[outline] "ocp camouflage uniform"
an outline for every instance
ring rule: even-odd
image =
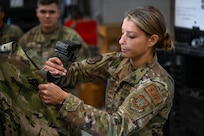
[[[66,98],[58,114],[58,117],[66,121],[70,124],[74,124],[82,128],[95,136],[96,135],[119,136],[117,135],[124,136],[130,135],[137,136],[162,136],[163,134],[162,128],[166,121],[169,113],[172,106],[174,93],[174,82],[170,75],[164,70],[158,62],[156,54],[152,60],[136,69],[132,67],[130,60],[121,56],[121,53],[107,53],[102,56],[98,56],[94,58],[85,60],[80,63],[73,63],[67,74],[67,78],[64,83],[64,87],[68,87],[73,86],[80,82],[87,81],[91,81],[108,79],[106,94],[106,111],[100,110],[88,105],[84,104],[84,102],[71,94]]]
[[[55,46],[57,41],[71,40],[75,41],[79,41],[82,45],[82,47],[77,58],[79,60],[89,57],[89,54],[88,49],[86,44],[82,39],[79,34],[78,34],[72,29],[67,27],[60,24],[58,24],[56,29],[55,30],[55,31],[48,33],[43,33],[41,30],[40,25],[36,26],[26,33],[24,35],[19,41],[19,45],[21,45],[23,49],[34,62],[40,69],[44,64],[47,59],[54,56],[55,54]]]
[[[45,81],[39,73],[39,71],[32,62],[28,58],[19,45],[15,50],[11,52],[4,53],[0,53],[0,114],[0,136],[63,136],[67,136],[72,135],[72,129],[70,129],[71,124],[66,124],[66,122],[58,120],[56,117],[58,111],[58,107],[50,106],[51,105],[46,105],[39,100],[39,95],[37,87],[38,83],[44,83]]]
[[[11,24],[9,25],[4,23],[2,27],[0,29],[0,45],[6,43],[13,41],[17,41],[22,37],[23,33],[23,32],[18,26]]]

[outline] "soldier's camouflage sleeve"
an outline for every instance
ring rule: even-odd
[[[131,92],[124,100],[121,106],[118,107],[115,112],[109,113],[105,111],[97,109],[89,105],[84,104],[84,102],[70,93],[67,98],[66,98],[58,114],[58,117],[65,120],[69,123],[79,126],[86,131],[94,135],[117,136],[131,135],[142,136],[150,136],[155,135],[162,136],[162,132],[161,130],[170,109],[172,105],[171,101],[173,96],[171,92],[173,89],[173,83],[170,78],[165,81],[155,78],[151,80],[145,80],[134,87],[131,87],[130,92]],[[96,64],[98,61],[97,65],[94,65],[94,68],[90,66],[90,71],[83,71],[83,66],[81,67],[82,73],[90,72],[95,73],[94,69],[101,68],[97,74],[101,78],[108,76],[103,70],[107,68],[107,64],[111,57],[99,57],[92,60],[87,60],[88,63]],[[96,75],[92,74],[89,78],[96,77]],[[154,132],[150,131],[149,132],[150,128],[154,129]],[[82,77],[86,77],[85,73]],[[80,71],[75,70],[76,73]],[[74,82],[72,79],[70,82]],[[156,123],[157,120],[160,123]]]
[[[45,105],[40,99],[37,87],[39,83],[44,83],[45,81],[38,72],[38,71],[33,64],[28,58],[20,46],[12,42],[0,46],[0,62],[1,60],[0,67],[0,132],[1,136],[57,136],[61,135],[66,136],[64,135],[70,136],[69,130],[71,133],[67,124],[60,121],[56,119],[56,115],[59,109],[57,107]],[[8,50],[12,49],[11,51],[6,51]],[[14,47],[14,50],[12,48]]]
[[[101,55],[95,56],[96,57],[86,59],[80,62],[76,62],[72,63],[72,64],[67,75],[68,78],[67,78],[63,84],[62,82],[63,87],[62,85],[63,88],[69,87],[73,87],[77,84],[85,81],[87,82],[99,80],[106,80],[110,73],[106,72],[108,68],[108,64],[109,60],[114,59],[112,56],[113,53],[107,53],[105,57]],[[87,68],[84,68],[85,67]],[[69,78],[70,77],[72,78]]]

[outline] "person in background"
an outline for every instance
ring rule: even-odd
[[[60,8],[60,4],[61,4],[59,0],[38,0],[37,4],[36,15],[38,17],[40,24],[36,26],[24,34],[23,37],[19,40],[19,44],[20,44],[26,53],[34,62],[39,68],[41,68],[45,61],[49,58],[54,56],[55,52],[55,46],[57,41],[71,40],[80,42],[82,45],[82,47],[79,53],[77,60],[80,60],[89,57],[89,53],[87,45],[76,31],[61,24],[59,20],[60,20],[61,13]]]
[[[17,42],[21,36],[22,36],[24,32],[21,29],[21,28],[16,25],[12,24],[8,24],[4,22],[5,13],[4,8],[1,4],[0,7],[0,45],[13,41],[16,41]]]
[[[70,124],[78,126],[93,135],[98,135],[117,136],[121,135],[125,136],[129,135],[136,136],[163,136],[163,126],[167,120],[171,108],[173,103],[174,93],[174,80],[169,74],[159,63],[157,57],[157,49],[161,49],[169,51],[175,49],[170,35],[167,31],[166,23],[163,15],[158,9],[152,6],[146,6],[130,10],[125,16],[122,25],[122,34],[119,42],[121,46],[121,52],[115,52],[104,54],[78,62],[75,62],[69,69],[65,69],[62,65],[62,62],[56,56],[47,60],[43,68],[48,71],[53,75],[59,74],[66,77],[63,83],[63,88],[67,87],[68,88],[76,85],[82,82],[101,80],[107,80],[106,101],[106,106],[105,110],[97,109],[89,105],[85,104],[82,100],[52,83],[41,84],[38,86],[39,90],[39,96],[44,103],[56,105],[61,107],[58,113],[58,118],[65,120]]]

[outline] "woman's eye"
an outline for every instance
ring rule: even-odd
[[[131,39],[135,38],[135,36],[131,35],[127,35],[127,37],[129,37]]]
[[[137,36],[134,34],[132,34],[126,33],[122,31],[121,33],[121,37],[122,36],[126,35],[125,36],[131,39],[133,39]]]

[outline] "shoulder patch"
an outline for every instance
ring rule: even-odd
[[[130,103],[130,105],[131,109],[135,110],[139,112],[141,112],[145,110],[143,109],[149,105],[149,103],[143,95],[140,95],[136,98],[131,98]]]
[[[156,87],[152,84],[148,85],[150,86],[145,87],[145,90],[152,100],[155,106],[156,105],[157,105],[163,102],[163,100]]]
[[[98,55],[98,56],[90,58],[89,58],[85,61],[89,64],[94,64],[102,60],[102,55]]]

